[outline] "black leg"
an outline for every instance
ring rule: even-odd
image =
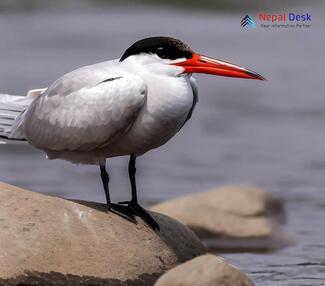
[[[109,176],[106,170],[106,164],[104,163],[105,164],[100,164],[100,168],[101,176],[102,181],[105,193],[106,199],[108,210],[112,209],[111,208],[111,203],[109,189]]]
[[[159,225],[149,213],[148,211],[147,211],[142,207],[138,204],[137,196],[136,183],[135,175],[136,173],[136,169],[135,165],[136,161],[136,156],[131,154],[128,169],[130,181],[131,185],[132,197],[130,202],[122,202],[122,204],[127,204],[134,214],[137,215],[143,219],[146,224],[150,226],[153,230],[160,230]]]
[[[124,216],[125,216],[133,221],[134,221],[134,216],[132,212],[129,208],[124,206],[112,203],[111,204],[109,189],[109,175],[106,170],[106,162],[104,162],[100,164],[100,167],[101,177],[105,193],[108,211],[112,211],[115,213],[121,214]]]
[[[135,177],[136,171],[135,162],[136,164],[136,157],[133,155],[131,155],[130,158],[128,168],[129,177],[131,185],[131,189],[132,195],[131,202],[138,204],[137,198],[136,181]]]

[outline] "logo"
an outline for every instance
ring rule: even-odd
[[[254,15],[254,19],[251,15],[246,15],[241,21],[241,27],[256,28],[256,27],[263,28],[310,28],[312,25],[312,14],[308,13],[301,13],[289,12],[275,13],[259,12]]]
[[[251,28],[255,28],[256,26],[254,19],[250,15],[246,15],[242,20],[241,22],[241,26],[244,27],[246,26]]]

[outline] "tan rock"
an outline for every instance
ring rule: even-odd
[[[209,191],[201,192],[193,194],[159,204],[151,208],[154,209],[163,209],[165,210],[174,208],[173,204],[177,203],[180,208],[185,208],[189,205],[203,205],[206,207],[210,207],[219,211],[223,211],[241,216],[274,216],[283,216],[283,207],[281,202],[262,189],[250,186],[226,186],[224,187],[216,188]]]
[[[155,286],[217,286],[253,286],[254,284],[241,272],[229,264],[223,259],[210,254],[197,257],[174,268],[162,275],[155,284]]]
[[[16,285],[20,283],[26,285],[50,285],[43,281],[48,281],[62,285],[151,285],[165,271],[204,252],[204,248],[196,236],[187,228],[173,219],[160,214],[153,213],[161,228],[160,233],[155,233],[140,220],[135,224],[114,214],[106,212],[104,205],[93,203],[85,203],[81,204],[58,198],[27,191],[4,183],[0,183],[0,199],[1,203],[0,214],[0,285]]]
[[[253,187],[225,187],[208,191],[194,194],[158,204],[152,207],[151,210],[165,214],[178,220],[191,228],[200,238],[207,239],[213,238],[226,239],[232,238],[236,240],[231,242],[230,248],[240,246],[240,248],[245,247],[242,240],[253,239],[263,239],[267,240],[269,245],[269,238],[277,233],[279,218],[283,217],[283,211],[281,202],[260,189]]]

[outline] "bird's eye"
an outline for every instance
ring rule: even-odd
[[[156,50],[156,54],[161,58],[167,58],[167,56],[164,48],[162,47],[158,47]]]

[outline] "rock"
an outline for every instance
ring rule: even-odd
[[[284,218],[282,205],[280,201],[262,190],[254,187],[234,187],[224,187],[205,192],[198,193],[161,203],[152,207],[151,210],[165,214],[178,220],[188,226],[201,238],[206,240],[206,245],[211,249],[224,249],[269,248],[276,248],[281,245],[282,239],[279,230],[278,223]]]
[[[254,284],[241,272],[229,264],[223,259],[210,254],[197,257],[174,268],[162,275],[154,285],[155,286],[209,286],[253,286]]]
[[[102,204],[84,202],[80,203],[27,191],[4,183],[0,183],[0,199],[1,203],[0,214],[0,285],[152,285],[161,274],[179,264],[205,252],[203,246],[193,232],[178,222],[162,214],[152,213],[160,225],[161,231],[156,234],[140,220],[135,224],[115,214],[107,213]]]

